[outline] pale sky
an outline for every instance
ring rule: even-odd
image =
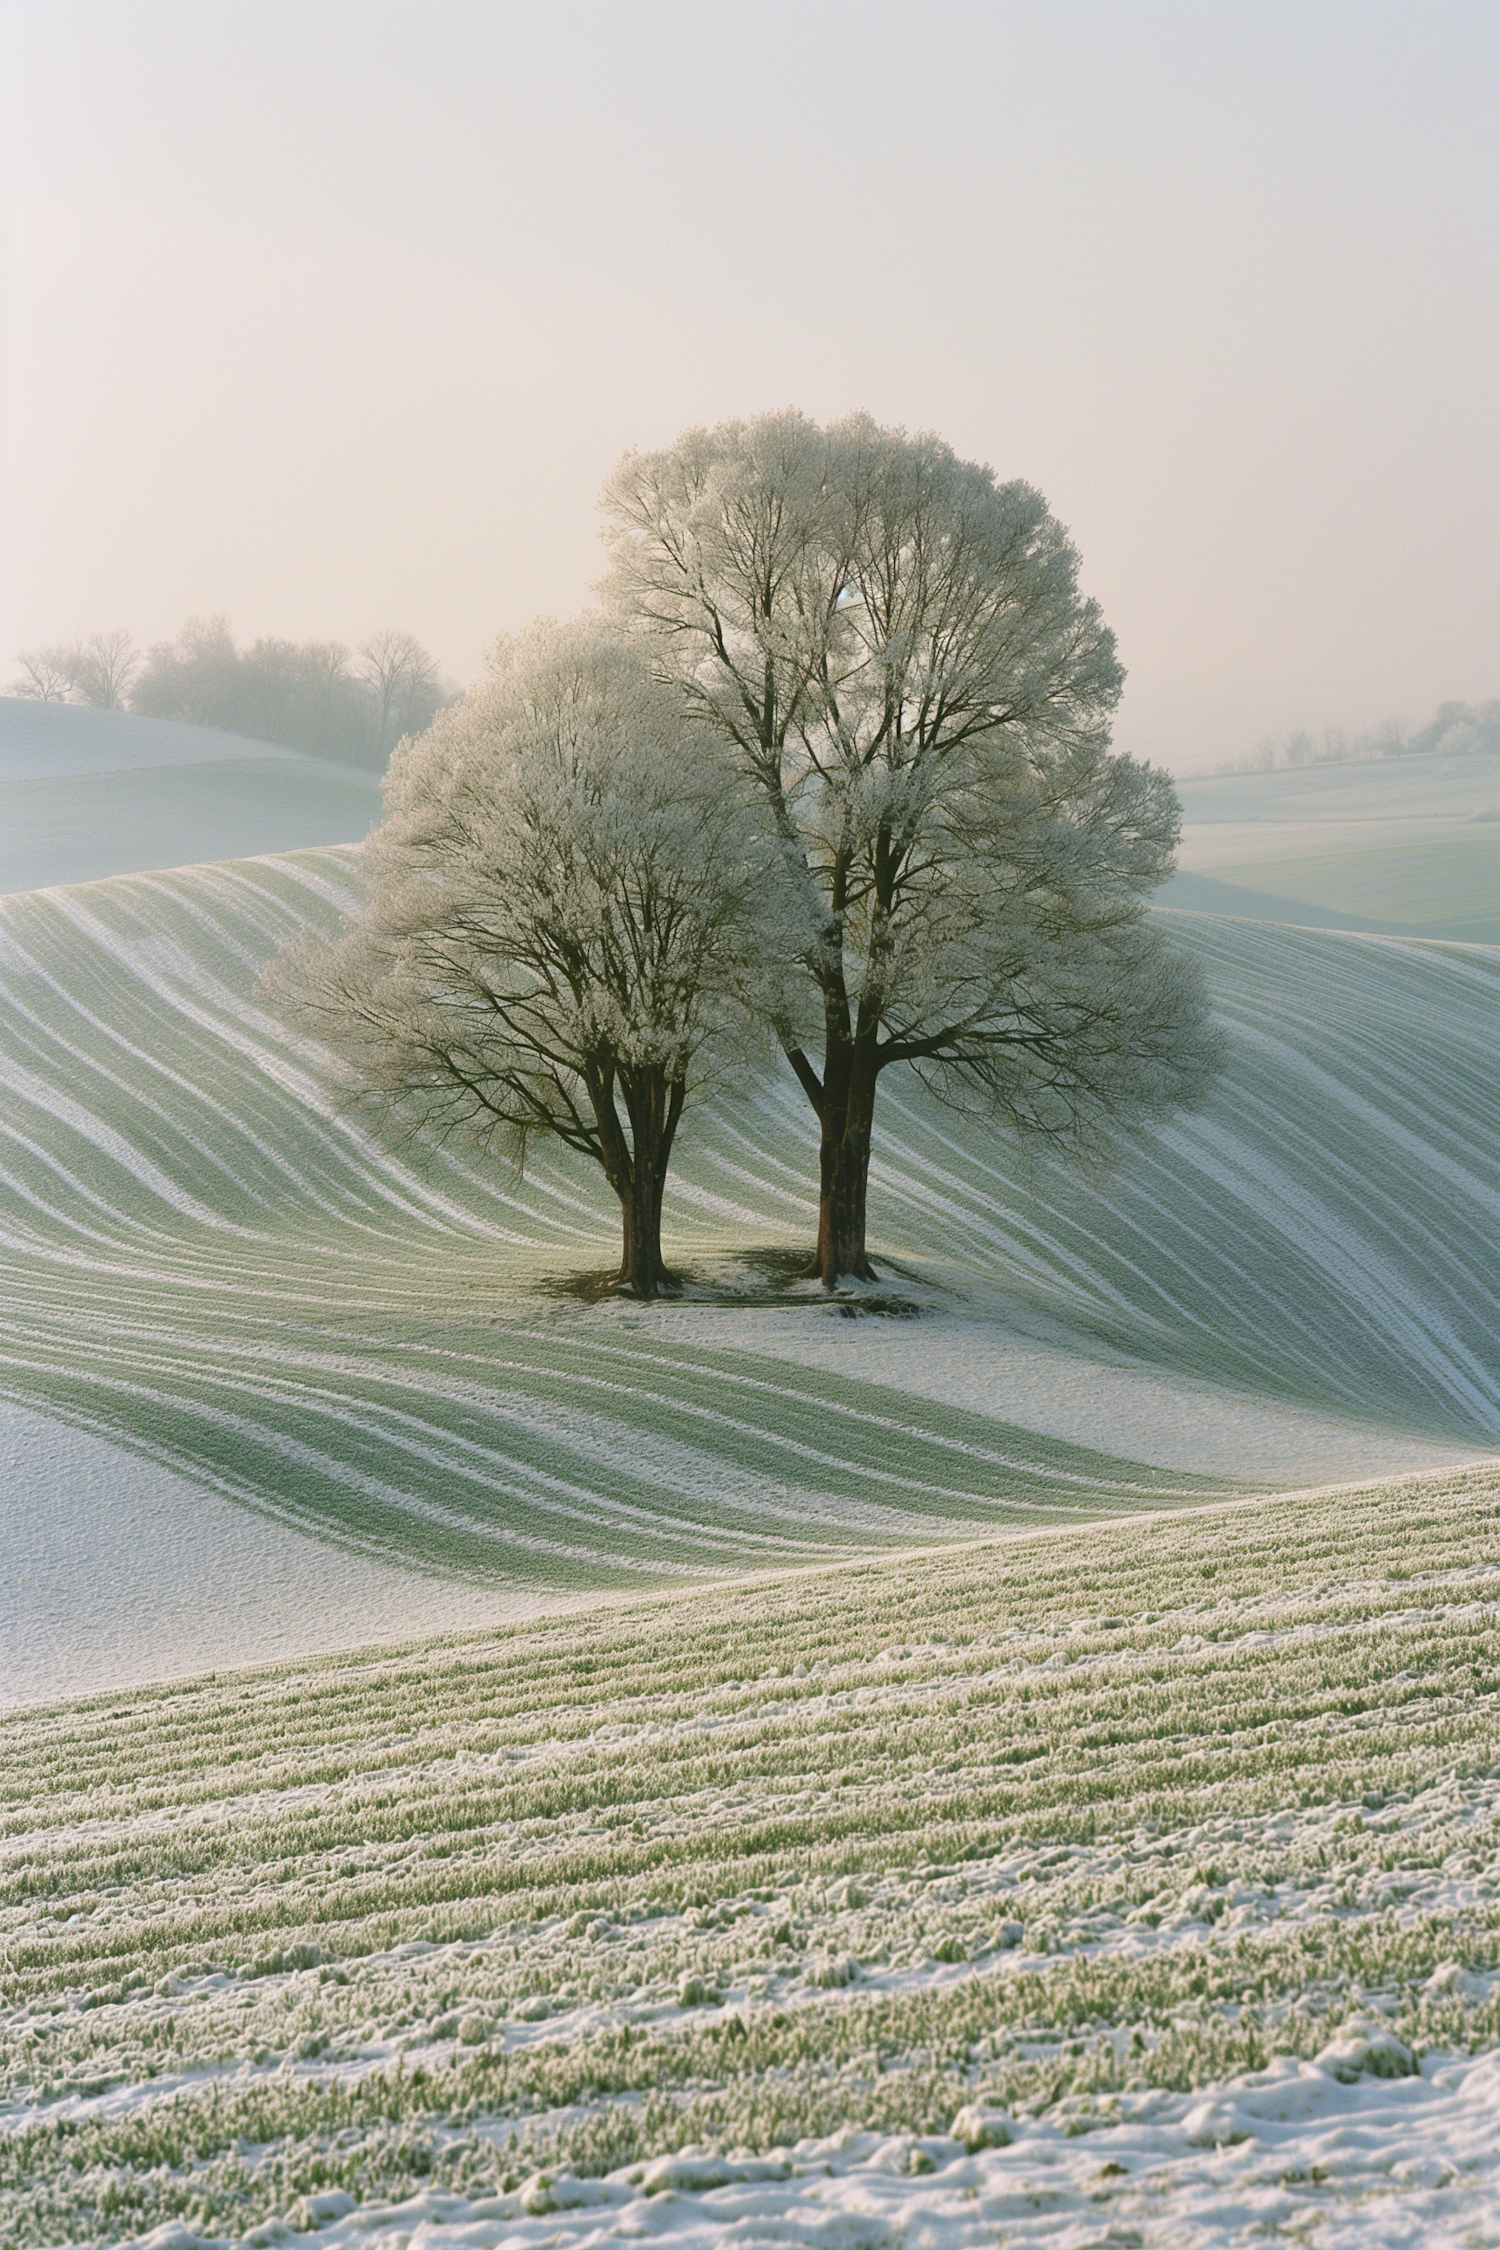
[[[1286,727],[1425,717],[1440,698],[1500,696],[1499,8],[1494,0],[1156,5],[1150,0],[809,0],[587,5],[563,0],[9,0],[6,16],[6,430],[0,682],[14,649],[124,623],[149,642],[196,613],[226,612],[238,632],[358,638],[386,622],[410,627],[465,681],[493,633],[581,605],[600,566],[595,497],[617,455],[698,422],[794,403],[821,419],[852,409],[945,434],[961,452],[1038,484],[1075,537],[1130,674],[1118,740],[1188,771]]]

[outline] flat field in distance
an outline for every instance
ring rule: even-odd
[[[1416,754],[1378,761],[1309,766],[1254,774],[1191,777],[1177,783],[1185,817],[1178,875],[1162,893],[1164,903],[1194,911],[1493,944],[1500,940],[1500,754],[1478,752],[1460,755]]]
[[[1000,2242],[1487,2241],[1500,2151],[1500,1857],[1496,1856],[1500,1470],[1209,1510],[869,1563],[400,1650],[140,1689],[1,1720],[0,2232],[12,2244],[326,2241],[581,2245],[601,2239]]]

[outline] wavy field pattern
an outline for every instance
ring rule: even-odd
[[[968,1126],[940,1125],[916,1099],[887,1101],[881,1187],[888,1227],[1003,1276],[1014,1291],[1146,1358],[1194,1374],[1484,1440],[1500,1432],[1500,1142],[1495,1027],[1500,999],[1500,952],[1181,915],[1173,933],[1203,957],[1220,1016],[1233,1036],[1233,1063],[1205,1111],[1154,1136],[1110,1182],[1092,1190],[1074,1177],[1035,1173],[1026,1192],[1015,1187],[1011,1155]]]
[[[1025,1522],[1201,1500],[1214,1487],[871,1384],[603,1324],[538,1284],[607,1261],[614,1217],[585,1168],[543,1158],[520,1181],[440,1151],[409,1162],[328,1110],[311,1055],[264,1014],[254,993],[257,967],[294,928],[331,921],[354,893],[350,855],[329,850],[136,877],[0,901],[0,1250],[6,1266],[0,1394],[111,1438],[224,1494],[374,1554],[400,1554],[447,1573],[584,1585],[648,1584]],[[1494,953],[1179,917],[1180,935],[1204,954],[1235,1043],[1235,1067],[1208,1112],[1160,1136],[1110,1183],[1020,1173],[1009,1147],[906,1087],[885,1094],[875,1200],[879,1238],[983,1302],[1039,1312],[1163,1366],[1472,1441],[1500,1432],[1496,1283],[1500,1190],[1492,1045],[1500,960]],[[805,1239],[813,1216],[811,1121],[791,1088],[771,1085],[701,1123],[674,1180],[668,1230],[688,1257]]]

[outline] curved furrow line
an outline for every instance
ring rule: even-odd
[[[472,1209],[474,1176],[460,1173],[466,1193],[461,1202],[396,1158],[330,1105],[309,1063],[316,1051],[288,1034],[245,996],[231,992],[203,965],[183,955],[164,965],[162,934],[153,930],[133,955],[108,927],[90,895],[88,907],[66,901],[68,922],[104,952],[120,974],[114,991],[117,1023],[142,1019],[141,985],[150,996],[154,1053],[134,1049],[145,1079],[164,1081],[163,1097],[154,1105],[170,1115],[167,1098],[184,1078],[160,1060],[162,1049],[176,1047],[232,1090],[234,1100],[216,1105],[230,1159],[207,1156],[248,1191],[256,1157],[269,1147],[274,1133],[299,1159],[279,1158],[280,1183],[333,1210],[362,1211],[374,1232],[388,1223],[392,1207],[441,1228],[480,1231],[522,1244],[536,1239],[536,1207],[492,1187],[484,1199],[531,1220],[531,1232],[497,1227],[495,1219]],[[131,1046],[115,1025],[101,1026],[95,1017],[96,1037],[126,1052]],[[139,1087],[121,1086],[122,1100],[153,1107],[153,1096]],[[76,1043],[71,1052],[79,1067],[102,1067]],[[189,1091],[183,1106],[202,1099]],[[248,1122],[263,1119],[259,1134]]]
[[[819,1419],[835,1417],[844,1433],[841,1451],[829,1459],[847,1461],[849,1435],[913,1439],[1001,1469],[1031,1473],[1040,1460],[1058,1481],[1144,1496],[1152,1490],[1205,1496],[1207,1482],[1152,1469],[1008,1425],[956,1414],[956,1410],[928,1407],[926,1421],[915,1419],[924,1402],[908,1396],[895,1414],[883,1395],[878,1406],[863,1395],[870,1386],[835,1382],[808,1369],[779,1369],[774,1377],[740,1354],[696,1348],[612,1343],[591,1336],[586,1345],[547,1343],[570,1354],[569,1381],[615,1391],[624,1388],[593,1372],[601,1360],[671,1371],[681,1386],[709,1403],[701,1410],[718,1420],[722,1410],[713,1403],[727,1392],[757,1398],[766,1410],[766,1429],[785,1429],[789,1413],[804,1401]],[[1009,1450],[997,1452],[992,1439],[997,1428],[1005,1431]],[[635,1397],[652,1397],[631,1384]]]
[[[1379,1164],[1367,1142],[1360,1163],[1320,1138],[1313,1110],[1289,1111],[1277,1120],[1262,1101],[1246,1096],[1245,1110],[1259,1116],[1265,1127],[1261,1145],[1277,1145],[1287,1169],[1318,1174],[1322,1200],[1335,1211],[1344,1230],[1367,1237],[1402,1274],[1402,1289],[1406,1292],[1413,1220],[1419,1214],[1424,1240],[1422,1283],[1427,1293],[1442,1303],[1448,1320],[1466,1318],[1483,1332],[1494,1329],[1500,1306],[1483,1237],[1475,1235],[1473,1207],[1460,1197],[1429,1193],[1419,1151],[1406,1162]]]
[[[1213,1150],[1210,1133],[1200,1128],[1198,1165],[1232,1194],[1239,1193],[1248,1172],[1262,1221],[1312,1258],[1325,1285],[1342,1285],[1349,1322],[1371,1338],[1395,1343],[1406,1366],[1442,1379],[1433,1397],[1444,1387],[1480,1419],[1500,1412],[1500,1386],[1436,1308],[1419,1296],[1407,1276],[1381,1258],[1377,1247],[1347,1231],[1307,1187],[1281,1166],[1238,1143]]]
[[[309,1349],[295,1355],[252,1342],[201,1338],[160,1339],[156,1330],[105,1317],[68,1337],[75,1361],[87,1347],[184,1384],[216,1385],[315,1413],[321,1403],[358,1392],[365,1425],[389,1420],[516,1472],[515,1456],[494,1452],[492,1439],[510,1430],[585,1459],[596,1477],[628,1457],[632,1482],[659,1495],[664,1484],[694,1498],[732,1504],[740,1467],[753,1463],[753,1507],[798,1521],[809,1501],[804,1491],[782,1506],[788,1477],[808,1468],[843,1479],[873,1505],[879,1492],[981,1512],[1010,1506],[1017,1483],[1052,1509],[1080,1496],[1132,1504],[1201,1499],[1217,1487],[1009,1430],[1006,1451],[976,1441],[972,1416],[963,1433],[882,1412],[828,1379],[802,1390],[733,1365],[727,1355],[689,1357],[660,1345],[651,1350],[571,1349],[539,1337],[529,1358],[426,1353],[417,1367]],[[956,1460],[971,1473],[1000,1472],[978,1489],[943,1482],[942,1465]],[[598,1375],[588,1362],[611,1358],[636,1374],[634,1382]],[[837,1450],[810,1442],[831,1421],[839,1433]],[[727,1393],[738,1394],[739,1412],[724,1411]],[[578,1407],[580,1397],[602,1402],[588,1413]],[[421,1400],[422,1414],[392,1403]],[[34,1321],[16,1339],[36,1341]]]
[[[957,1536],[956,1525],[1192,1501],[1209,1488],[1098,1452],[1057,1450],[991,1416],[957,1416],[903,1394],[588,1325],[574,1342],[529,1317],[548,1266],[608,1265],[616,1220],[604,1183],[556,1152],[515,1178],[467,1150],[393,1150],[329,1103],[312,1049],[269,1017],[255,992],[259,964],[298,927],[331,928],[359,885],[351,854],[316,852],[36,893],[0,905],[0,1239],[6,1243],[5,1393],[100,1430],[235,1496],[380,1553],[442,1551],[444,1569],[558,1572],[675,1567],[668,1556],[809,1555],[835,1543]],[[1174,915],[1172,929],[1204,959],[1233,1045],[1232,1067],[1204,1112],[1153,1135],[1106,1180],[1019,1161],[1003,1135],[938,1107],[913,1079],[883,1085],[871,1202],[875,1235],[898,1257],[943,1261],[955,1281],[1180,1372],[1470,1440],[1500,1433],[1500,1113],[1491,1027],[1500,963],[1483,952]],[[692,1122],[668,1194],[669,1225],[699,1249],[803,1242],[816,1205],[813,1118],[792,1082],[775,1076]]]
[[[214,1439],[228,1440],[232,1459],[265,1452],[276,1462],[278,1514],[304,1529],[328,1523],[338,1540],[351,1519],[369,1548],[368,1525],[385,1520],[384,1552],[393,1552],[414,1517],[431,1533],[533,1551],[559,1567],[608,1559],[611,1566],[628,1565],[630,1557],[712,1551],[721,1571],[745,1550],[811,1560],[828,1542],[773,1537],[750,1530],[728,1539],[711,1520],[632,1506],[542,1468],[536,1461],[482,1448],[487,1457],[466,1459],[425,1441],[431,1426],[400,1415],[378,1393],[346,1401],[328,1389],[227,1379],[190,1361],[180,1363],[181,1383],[168,1386],[169,1363],[120,1359],[95,1372],[90,1394],[145,1406],[164,1423],[174,1412],[186,1418],[190,1442],[179,1451],[159,1436],[158,1457],[174,1468],[215,1460]],[[77,1374],[65,1357],[50,1361],[23,1348],[6,1361],[6,1381],[13,1397],[27,1399],[18,1376],[27,1373],[62,1390]],[[628,1533],[629,1545],[617,1551],[544,1535],[537,1518]],[[522,1521],[516,1522],[502,1504],[519,1503]],[[424,1468],[439,1472],[424,1482],[411,1472]],[[341,1494],[353,1507],[327,1511]],[[348,1441],[346,1452],[333,1449],[340,1435]]]
[[[196,1048],[222,1066],[226,1050],[247,1067],[235,1074],[236,1091],[273,1089],[280,1097],[278,1123],[303,1143],[316,1131],[333,1175],[347,1187],[352,1150],[366,1198],[373,1196],[419,1221],[437,1221],[473,1230],[473,1215],[439,1194],[333,1110],[313,1071],[303,1066],[316,1052],[305,1042],[296,1042],[259,1008],[226,993],[213,977],[186,958],[169,970],[145,948],[135,958],[137,973],[161,1005],[163,1016],[177,1030],[197,1031]],[[316,1184],[306,1173],[293,1174],[294,1184],[318,1201]],[[77,922],[86,935],[97,936],[101,927],[92,915],[80,915]],[[237,1119],[233,1128],[237,1155],[242,1141],[256,1142]]]
[[[627,1489],[650,1493],[654,1507],[624,1501],[600,1472],[608,1447],[514,1413],[502,1418],[533,1443],[529,1456],[475,1441],[392,1406],[404,1383],[343,1392],[264,1376],[231,1380],[192,1357],[174,1365],[152,1355],[121,1355],[96,1368],[84,1383],[84,1426],[108,1432],[113,1425],[102,1403],[114,1400],[128,1429],[133,1411],[145,1408],[157,1460],[226,1489],[224,1447],[234,1468],[266,1455],[275,1474],[267,1480],[279,1518],[343,1540],[347,1530],[361,1552],[389,1551],[415,1522],[430,1561],[454,1553],[514,1570],[517,1547],[544,1559],[552,1577],[576,1583],[579,1566],[668,1571],[697,1557],[702,1570],[811,1559],[849,1541],[875,1546],[971,1535],[983,1523],[1095,1517],[1113,1496],[1101,1492],[1085,1503],[1041,1490],[1013,1499],[998,1493],[965,1493],[886,1480],[929,1506],[919,1512],[859,1498],[860,1475],[834,1491],[765,1484],[737,1493],[725,1483],[725,1463],[704,1455],[697,1486],[664,1508],[660,1458],[629,1479]],[[39,1395],[68,1420],[71,1391],[82,1381],[76,1351],[48,1358],[29,1343],[7,1352],[4,1392],[32,1404]],[[588,1482],[545,1468],[548,1460],[574,1462]],[[571,1527],[567,1539],[544,1534],[545,1518]],[[187,1419],[185,1437],[173,1444],[173,1415]],[[588,1532],[625,1538],[623,1547],[587,1539]],[[1135,1506],[1161,1504],[1170,1494],[1137,1497]],[[638,1454],[640,1432],[621,1426]]]

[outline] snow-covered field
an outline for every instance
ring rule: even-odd
[[[374,775],[218,729],[106,710],[0,696],[0,893],[249,854],[358,839],[379,816],[380,792]]]
[[[610,1261],[614,1220],[600,1183],[566,1160],[539,1155],[524,1178],[379,1148],[322,1100],[312,1061],[259,1007],[256,969],[286,934],[350,898],[350,857],[334,849],[34,893],[0,901],[0,1396],[16,1416],[5,1539],[17,1589],[0,1628],[0,1695],[55,1692],[385,1636],[410,1591],[409,1628],[850,1553],[1395,1472],[1488,1455],[1500,1434],[1500,1150],[1492,1050],[1500,961],[1493,952],[1183,917],[1236,1043],[1233,1069],[1207,1111],[1154,1138],[1110,1181],[1019,1169],[1010,1150],[897,1084],[884,1093],[873,1203],[889,1284],[829,1309],[776,1281],[812,1229],[814,1154],[806,1105],[774,1082],[700,1122],[672,1179],[667,1232],[697,1292],[670,1314],[588,1306],[562,1284]],[[120,1509],[139,1492],[133,1566],[93,1571],[85,1557],[121,1550]]]
[[[1492,1468],[1331,1496],[1194,1511],[843,1568],[375,1654],[168,1684],[1,1721],[0,2231],[8,2242],[561,2242],[1023,2243],[1492,2242],[1500,2123],[1500,1767],[1500,1473]]]
[[[700,1120],[673,1178],[666,1223],[688,1294],[655,1309],[591,1301],[575,1280],[610,1263],[615,1214],[587,1171],[542,1153],[521,1178],[377,1144],[323,1100],[311,1054],[263,1013],[255,977],[281,938],[352,897],[350,853],[329,848],[0,898],[0,1717],[0,2238],[8,2244],[367,2242],[595,2249],[612,2240],[930,2250],[1047,2244],[1500,2244],[1500,1146],[1494,949],[1181,913],[1234,1046],[1210,1108],[1153,1138],[1108,1181],[1020,1168],[1011,1149],[896,1082],[883,1089],[872,1207],[885,1281],[830,1304],[791,1277],[812,1230],[815,1151],[801,1098],[772,1082]],[[1203,783],[1199,827],[1277,826],[1253,784],[1296,784],[1269,856],[1347,812],[1339,772]],[[1396,798],[1361,818],[1420,819],[1396,767],[1359,770]]]
[[[1416,754],[1380,761],[1189,778],[1177,784],[1185,813],[1179,873],[1163,895],[1167,903],[1195,911],[1381,929],[1452,940],[1500,942],[1500,757],[1492,752],[1454,755]]]
[[[0,1703],[49,1698],[200,1672],[206,1663],[238,1665],[516,1619],[600,1599],[507,1584],[470,1584],[346,1550],[237,1504],[135,1452],[25,1409],[0,1404]]]

